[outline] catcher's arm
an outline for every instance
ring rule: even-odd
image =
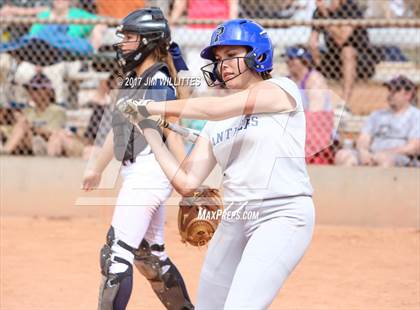
[[[195,190],[207,177],[216,165],[216,160],[213,154],[210,142],[205,138],[200,136],[197,140],[192,152],[184,161],[180,164],[162,141],[161,137],[157,131],[151,128],[143,128],[143,133],[162,169],[177,192],[183,196],[187,196]]]

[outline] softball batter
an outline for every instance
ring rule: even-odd
[[[167,256],[164,247],[164,202],[169,196],[172,189],[169,182],[152,153],[144,138],[122,115],[119,111],[115,109],[112,120],[112,130],[108,136],[101,154],[95,164],[94,169],[84,176],[83,189],[90,190],[96,187],[100,182],[102,172],[114,156],[124,164],[121,171],[124,180],[116,204],[111,225],[106,238],[106,242],[101,251],[101,271],[103,276],[99,294],[99,310],[122,310],[126,308],[132,291],[133,263],[149,281],[153,289],[165,307],[169,309],[193,309],[183,280],[176,267]],[[169,26],[160,9],[151,8],[134,11],[126,17],[118,28],[118,32],[122,37],[122,43],[116,44],[117,58],[126,75],[119,93],[118,98],[135,99],[143,98],[158,100],[176,100],[176,88],[168,82],[168,77],[176,78],[176,69],[186,69],[183,62],[176,68],[168,51],[170,39]],[[183,144],[181,139],[173,134],[168,136],[166,142],[179,159],[183,157]]]
[[[273,51],[271,42],[265,30],[255,22],[244,19],[235,19],[220,25],[212,34],[210,45],[201,52],[201,56],[213,62],[202,69],[209,86],[221,86],[240,91],[224,97],[212,97],[166,102],[138,102],[134,107],[125,111],[127,115],[147,117],[152,114],[210,120],[206,125],[190,156],[180,165],[160,140],[155,129],[149,128],[150,120],[142,120],[144,134],[163,170],[177,191],[185,196],[199,186],[217,163],[222,167],[225,207],[230,205],[230,210],[257,211],[259,215],[258,219],[223,219],[211,241],[201,274],[196,309],[266,309],[272,302],[287,278],[305,253],[312,237],[314,222],[314,208],[311,196],[313,192],[307,172],[304,155],[305,139],[305,117],[299,90],[294,82],[287,78],[271,78]]]

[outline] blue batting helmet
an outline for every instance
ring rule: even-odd
[[[260,25],[253,21],[245,19],[233,19],[218,26],[216,30],[213,32],[209,46],[202,50],[201,55],[202,58],[214,61],[215,60],[213,48],[219,46],[245,46],[250,48],[251,50],[246,57],[249,61],[246,62],[248,66],[258,72],[262,72],[271,71],[273,67],[273,49],[271,41],[267,34],[266,30]]]

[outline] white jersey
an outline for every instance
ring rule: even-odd
[[[244,115],[219,121],[208,121],[201,134],[211,141],[215,158],[222,169],[223,175],[224,199],[228,201],[243,201],[298,196],[311,196],[313,191],[306,168],[305,155],[306,123],[302,102],[299,90],[295,83],[286,77],[266,80],[277,85],[296,100],[296,111],[289,113],[275,113]]]

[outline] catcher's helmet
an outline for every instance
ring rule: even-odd
[[[161,45],[169,45],[171,38],[168,22],[159,8],[153,7],[134,11],[124,18],[121,23],[117,28],[117,35],[126,32],[134,33],[140,35],[140,40],[138,48],[136,50],[124,53],[122,49],[122,43],[114,44],[117,60],[125,73],[132,70],[139,64],[157,47]]]
[[[245,46],[250,48],[250,52],[245,57],[246,64],[257,72],[270,72],[273,67],[273,49],[271,41],[265,29],[257,23],[253,21],[245,19],[233,19],[218,26],[212,35],[210,44],[206,48],[202,50],[201,55],[202,58],[214,61],[215,60],[213,48],[219,46]]]

